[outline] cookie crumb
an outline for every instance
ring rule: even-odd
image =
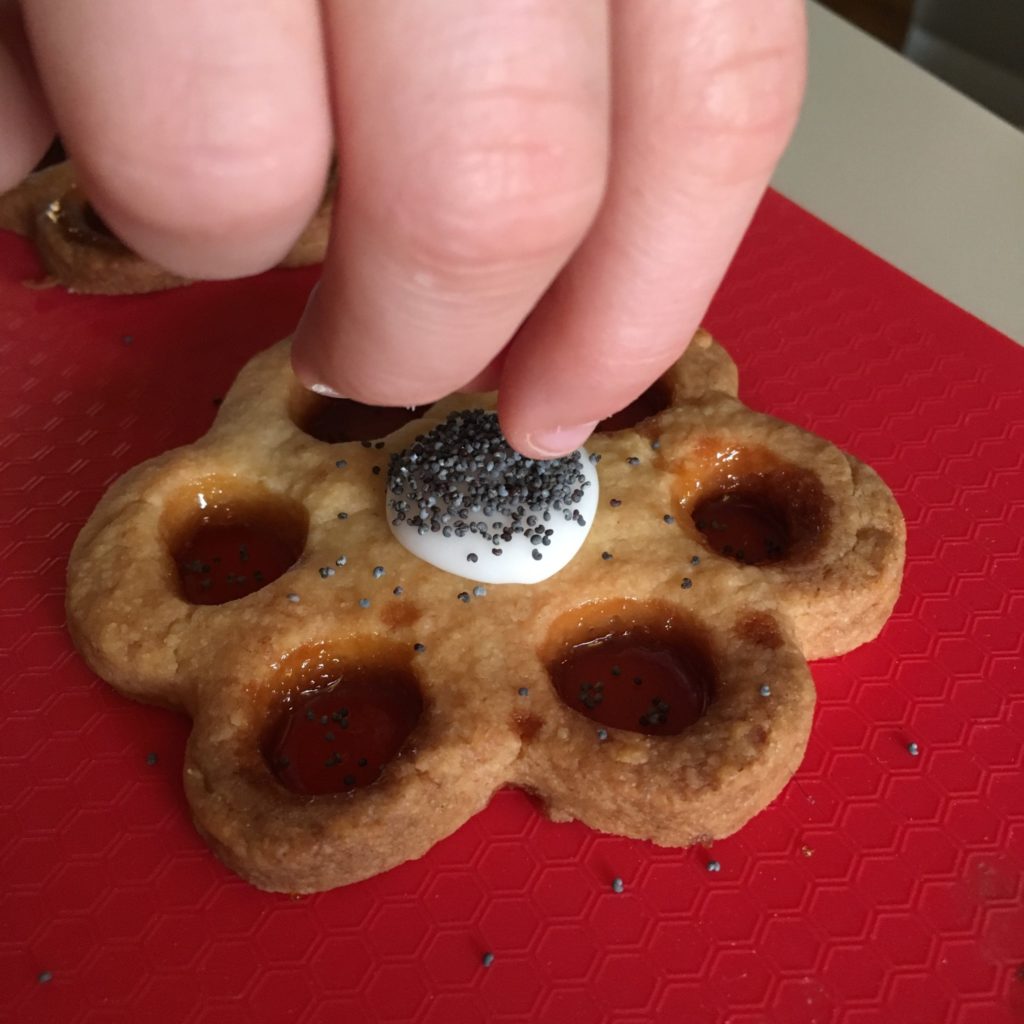
[[[43,970],[38,973],[37,978],[38,983],[43,984],[47,984],[53,980],[53,973],[49,970]]]
[[[158,754],[153,751],[149,751],[146,756],[146,764],[150,766],[154,766],[158,763],[159,759]]]

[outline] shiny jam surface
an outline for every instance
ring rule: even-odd
[[[752,492],[734,491],[707,499],[699,503],[692,514],[694,522],[710,547],[719,554],[744,563],[756,565],[780,560],[788,554],[791,544],[791,532],[785,513],[766,496]]]
[[[713,696],[714,672],[710,658],[697,646],[676,635],[635,626],[623,632],[602,637],[572,647],[548,669],[556,690],[566,705],[601,725],[652,735],[677,735],[704,716]]]
[[[68,241],[77,244],[100,246],[110,249],[124,249],[124,245],[113,233],[89,202],[85,200],[77,187],[73,187],[61,200],[52,207],[51,217],[55,218],[61,232]]]
[[[659,379],[626,407],[599,422],[594,431],[599,432],[608,432],[620,430],[633,426],[667,408],[671,397],[669,387]]]
[[[386,764],[398,755],[422,713],[422,697],[414,677],[408,671],[358,666],[340,669],[336,666],[322,670],[317,687],[303,690],[286,699],[279,717],[270,727],[263,743],[263,756],[280,784],[299,794],[316,795],[346,792],[374,784]]]
[[[268,502],[264,505],[238,506],[211,503],[206,506],[175,548],[174,555],[184,597],[191,603],[201,605],[223,604],[251,594],[279,577],[293,565],[301,554],[304,542],[304,531],[295,519]]]
[[[307,434],[321,441],[329,443],[380,439],[422,415],[429,406],[418,406],[411,409],[400,407],[382,407],[367,405],[348,399],[340,399],[318,396],[316,401],[297,424]]]

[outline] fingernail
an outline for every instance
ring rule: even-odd
[[[527,439],[531,447],[545,458],[552,458],[565,455],[579,447],[588,439],[599,421],[594,420],[586,423],[566,426],[558,426],[528,434]]]
[[[337,399],[344,398],[344,396],[327,385],[320,383],[315,383],[309,386],[309,390],[319,395]]]

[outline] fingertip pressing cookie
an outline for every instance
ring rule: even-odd
[[[44,284],[58,284],[70,291],[85,294],[139,294],[164,290],[188,284],[189,280],[164,269],[135,254],[112,233],[89,203],[77,182],[74,166],[69,160],[35,172],[14,189],[0,196],[0,229],[10,230],[29,238],[35,246],[47,274]],[[321,203],[306,229],[279,265],[286,267],[301,267],[322,261],[327,246],[336,173],[333,168]]]
[[[578,819],[599,830],[681,846],[731,834],[770,802],[801,763],[816,697],[807,659],[843,653],[880,630],[899,592],[905,541],[903,520],[889,490],[870,469],[804,430],[748,409],[736,398],[737,370],[725,350],[700,331],[679,363],[624,412],[603,422],[584,450],[546,464],[525,460],[494,433],[493,395],[456,395],[425,409],[381,410],[305,392],[291,374],[287,341],[257,356],[242,370],[205,437],[133,470],[109,490],[78,538],[69,566],[67,619],[87,662],[122,693],[187,711],[194,721],[185,760],[185,788],[198,830],[226,864],[260,888],[304,893],[351,883],[420,855],[487,804],[495,789],[510,784],[534,793],[554,820]],[[556,573],[531,584],[498,582],[548,558],[565,559]]]

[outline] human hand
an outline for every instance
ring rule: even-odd
[[[725,270],[794,124],[805,75],[801,0],[504,0],[486,5],[473,0],[241,0],[160,2],[156,0],[21,0],[33,62],[12,0],[0,0],[0,191],[14,184],[46,149],[56,122],[94,206],[115,232],[142,256],[189,277],[230,277],[266,269],[287,251],[318,204],[336,137],[340,185],[325,271],[296,334],[293,359],[300,380],[368,403],[420,405],[462,387],[499,387],[499,411],[508,440],[527,455],[559,456],[582,442],[600,419],[623,406],[653,382],[683,351]]]

